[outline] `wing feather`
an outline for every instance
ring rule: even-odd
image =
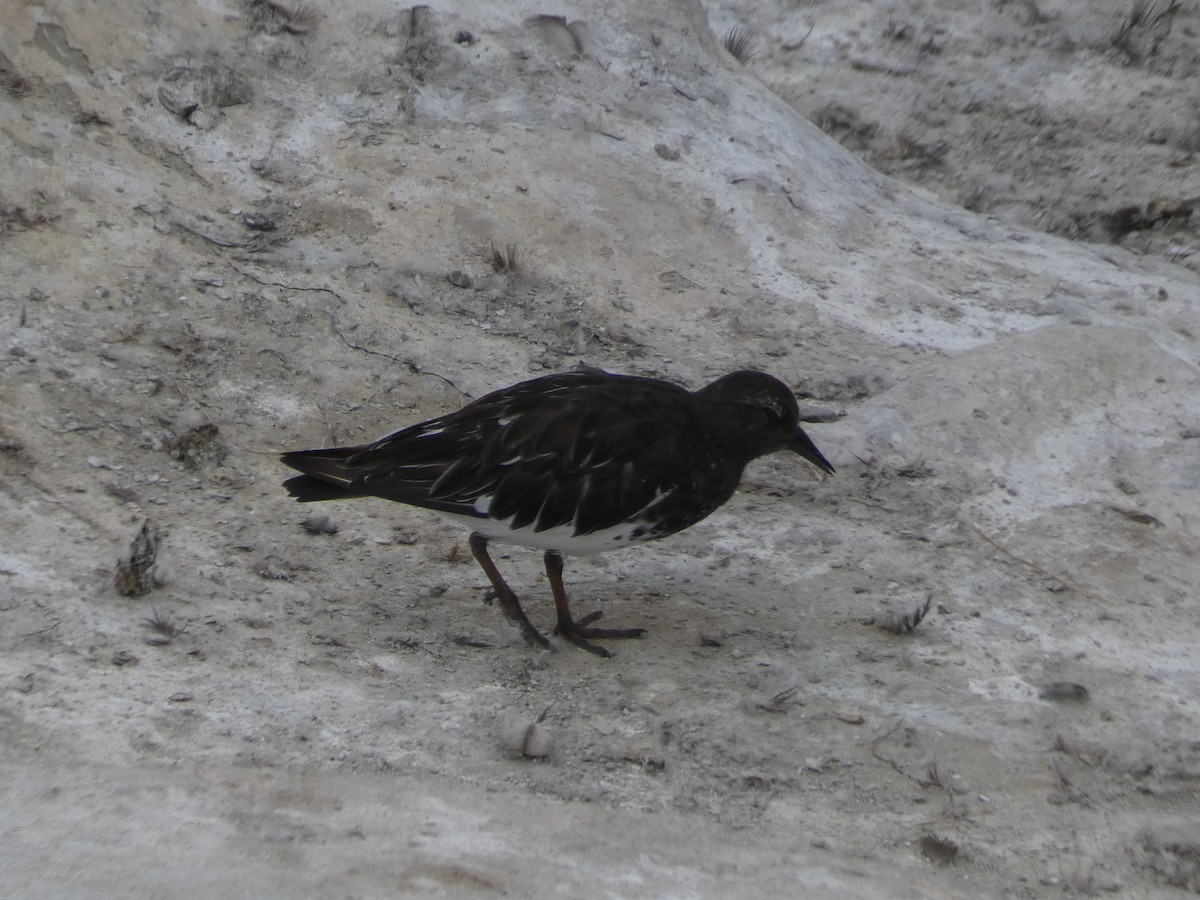
[[[488,395],[458,411],[396,432],[368,446],[351,448],[337,456],[336,466],[323,460],[319,471],[304,464],[312,461],[289,455],[287,464],[356,495],[372,495],[447,512],[483,516],[475,501],[490,496],[486,517],[510,521],[513,529],[532,525],[538,531],[570,524],[579,535],[614,526],[678,488],[694,448],[680,446],[673,435],[692,433],[695,413],[687,391],[652,380],[587,371],[535,379]]]

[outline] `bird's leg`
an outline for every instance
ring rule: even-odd
[[[586,638],[601,638],[620,639],[641,637],[646,630],[639,628],[621,629],[592,628],[587,626],[601,616],[600,612],[593,612],[582,618],[577,624],[572,617],[562,578],[563,566],[562,555],[555,551],[546,551],[544,558],[545,567],[555,601],[558,623],[556,632],[572,644],[602,657],[609,657],[610,653],[604,648],[589,642]]]
[[[469,545],[473,555],[491,582],[494,596],[499,602],[507,618],[519,627],[525,640],[531,645],[542,648],[550,647],[549,641],[532,626],[522,609],[517,596],[506,583],[487,551],[488,538],[473,532],[469,540]]]

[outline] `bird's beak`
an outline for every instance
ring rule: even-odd
[[[821,453],[803,429],[798,428],[795,434],[785,448],[793,451],[820,469],[829,474],[833,474],[836,470]]]

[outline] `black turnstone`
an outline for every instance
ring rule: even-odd
[[[541,549],[556,607],[559,634],[569,642],[604,657],[609,653],[588,639],[639,637],[645,630],[589,627],[600,613],[573,620],[562,580],[563,555],[586,555],[665,537],[703,520],[733,495],[747,462],[778,450],[791,450],[826,473],[835,471],[799,425],[797,401],[783,382],[758,371],[737,371],[695,392],[652,378],[611,374],[593,369],[539,377],[486,395],[459,410],[404,429],[368,445],[288,452],[281,457],[285,464],[303,473],[284,482],[291,496],[303,502],[373,496],[434,510],[472,530],[469,544],[504,611],[532,645],[549,646],[545,637],[532,626],[486,550],[491,540]]]

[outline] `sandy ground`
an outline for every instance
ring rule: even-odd
[[[1200,613],[1200,280],[1197,276],[1197,12],[1191,4],[1118,35],[1128,4],[612,4],[443,4],[415,11],[372,0],[304,6],[204,2],[168,8],[137,0],[107,9],[62,2],[0,6],[0,858],[0,891],[9,897],[376,897],[409,896],[751,897],[1170,896],[1200,889]],[[738,367],[768,369],[794,386],[838,475],[819,481],[791,457],[756,462],[734,500],[703,524],[655,546],[567,563],[574,606],[650,632],[606,661],[576,650],[533,651],[490,605],[461,531],[431,515],[379,502],[322,506],[338,531],[314,535],[280,487],[279,450],[373,438],[520,379],[584,363],[696,385]],[[536,623],[548,629],[553,609],[536,553],[515,549],[500,563]],[[156,564],[141,574],[121,561],[142,529],[156,538]],[[733,24],[746,26],[758,54],[744,66],[721,45]],[[930,615],[909,633],[884,629],[929,602]]]

